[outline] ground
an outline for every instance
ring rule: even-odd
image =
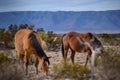
[[[16,53],[14,49],[10,50],[5,50],[7,49],[3,50],[0,50],[0,53],[4,53],[6,55],[10,58],[12,58],[13,62],[13,64],[17,65],[17,66],[21,71],[22,76],[23,74],[23,80],[55,80],[54,77],[55,72],[54,74],[51,69],[52,69],[53,65],[60,63],[63,59],[62,54],[60,50],[56,52],[54,51],[45,51],[45,52],[48,56],[52,56],[51,60],[50,58],[49,72],[47,77],[44,77],[39,70],[39,74],[37,76],[36,74],[34,64],[31,65],[30,63],[28,70],[28,74],[26,77],[25,73],[26,72],[21,69],[21,65],[19,64],[18,59]],[[82,53],[76,53],[75,58],[75,63],[79,63],[80,65],[84,65],[85,63],[86,57],[87,56]],[[105,76],[100,73],[100,70],[101,72],[100,68],[100,66],[98,70],[96,66],[95,68],[95,75],[97,78],[97,80],[102,80],[102,78],[100,78],[100,76],[103,77]],[[67,60],[68,60],[72,63],[70,59],[70,50],[68,53]],[[89,62],[88,63],[87,67],[90,69]],[[86,79],[85,79],[83,80],[88,80]],[[68,78],[67,80],[69,80]]]

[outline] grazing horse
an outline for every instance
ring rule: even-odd
[[[29,59],[31,54],[34,54],[36,58],[35,62],[36,72],[38,75],[38,64],[40,64],[40,68],[43,74],[46,75],[47,75],[48,71],[48,65],[50,64],[49,59],[45,53],[42,48],[42,45],[41,40],[37,33],[35,31],[24,29],[22,29],[18,31],[15,35],[15,50],[17,51],[19,58],[21,65],[22,63],[22,67],[24,70],[24,64],[23,66],[24,62],[24,55],[25,57],[25,62],[26,60],[25,64],[26,70],[26,76],[28,73],[28,69]]]
[[[69,49],[70,49],[72,53],[71,54],[71,59],[73,64],[74,64],[74,60],[75,52],[79,52],[83,53],[83,52],[87,54],[86,62],[85,63],[85,68],[86,66],[88,61],[91,56],[92,56],[92,54],[94,59],[94,55],[98,55],[97,56],[101,54],[103,50],[103,47],[100,41],[91,33],[81,34],[82,33],[73,32],[69,32],[65,34],[62,36],[62,49],[61,47],[62,51],[62,54],[65,61],[66,63],[67,54]],[[92,60],[94,60],[93,58]]]

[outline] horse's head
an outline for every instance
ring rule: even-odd
[[[87,33],[87,37],[84,38],[80,36],[76,38],[78,39],[76,40],[78,40],[80,44],[86,45],[90,48],[92,52],[94,52],[96,56],[99,56],[102,52],[103,54],[103,46],[101,42],[91,33]]]
[[[42,74],[46,76],[48,73],[48,67],[50,64],[49,58],[52,58],[50,57],[42,57],[39,62],[40,62],[40,67],[42,73],[44,73]]]
[[[90,44],[92,48],[95,52],[95,55],[98,56],[102,53],[103,53],[103,46],[101,42],[93,35],[92,34],[92,39],[90,40]]]

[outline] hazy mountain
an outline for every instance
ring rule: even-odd
[[[43,27],[46,30],[50,30],[58,32],[71,31],[103,31],[120,31],[120,10],[114,10],[112,11],[81,11],[77,12],[69,11],[58,11],[54,12],[46,11],[26,11],[10,12],[1,12],[0,15],[0,27],[8,27],[8,25],[13,24],[18,24],[16,25],[23,24],[34,24],[36,29],[37,28]]]

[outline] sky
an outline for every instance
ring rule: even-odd
[[[99,11],[114,10],[120,10],[120,0],[0,0],[0,12],[15,11]]]

